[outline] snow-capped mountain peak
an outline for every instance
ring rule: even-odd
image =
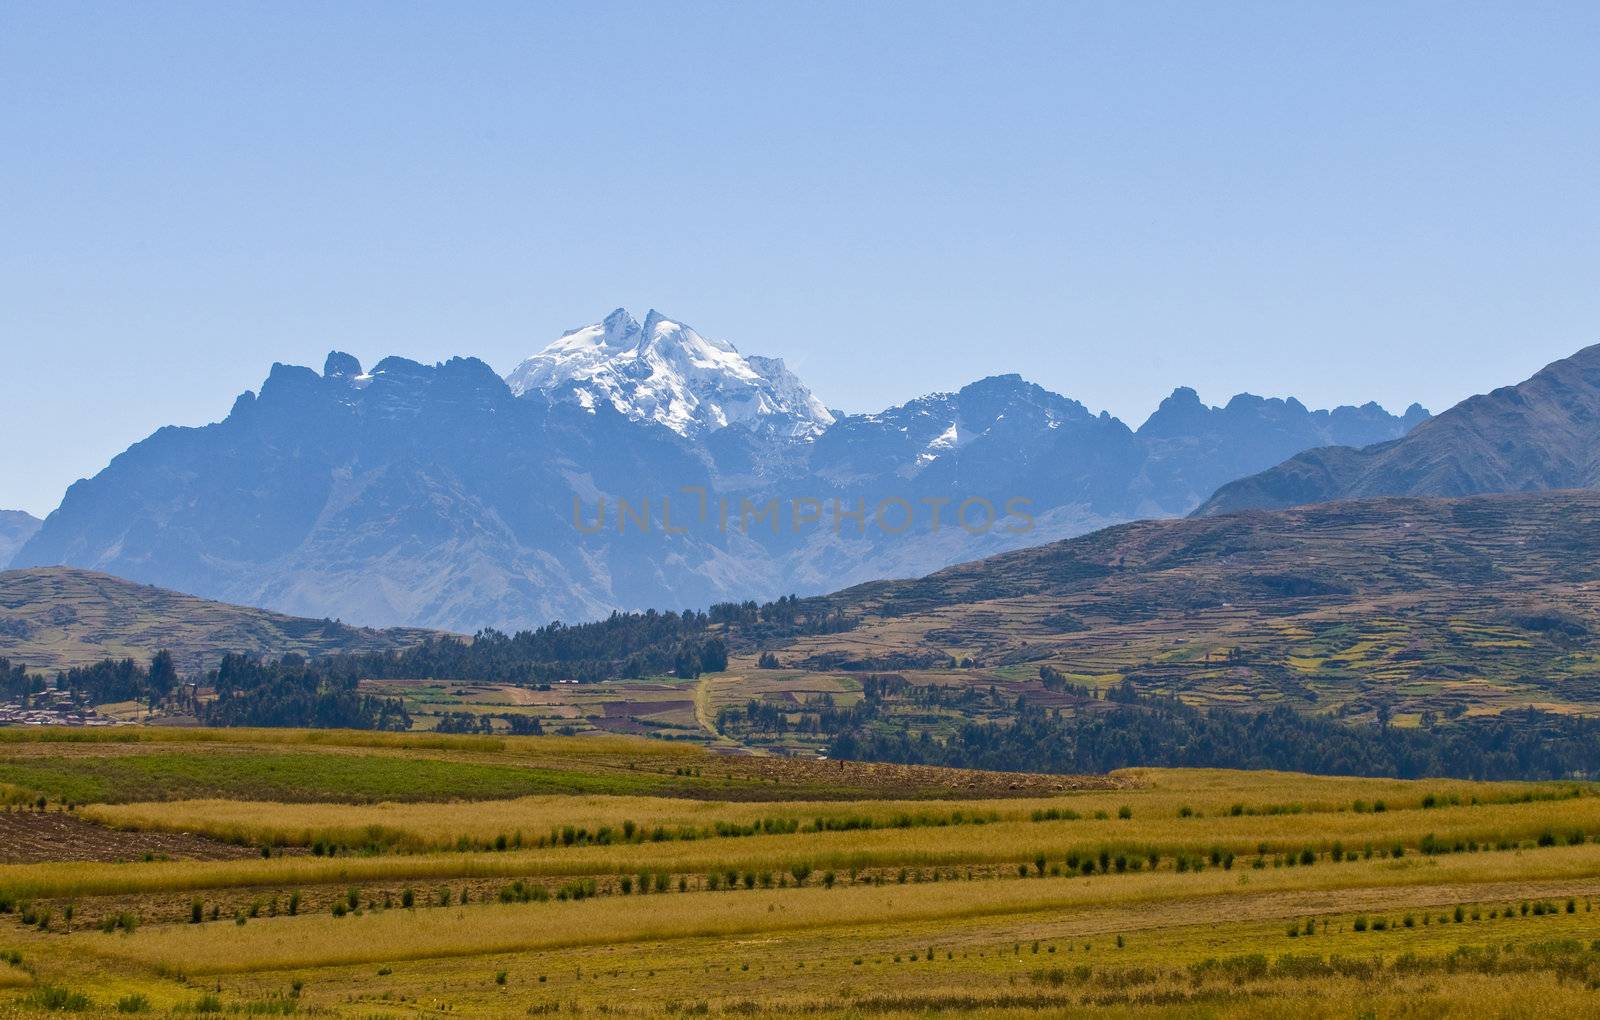
[[[568,332],[514,369],[505,379],[517,396],[537,390],[557,399],[571,400],[592,411],[602,401],[634,419],[655,421],[685,436],[738,424],[795,437],[814,436],[833,422],[833,416],[778,359],[742,355],[728,342],[705,338],[689,326],[650,309],[642,325],[620,307],[598,323]]]

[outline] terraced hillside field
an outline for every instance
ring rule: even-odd
[[[330,620],[313,620],[212,601],[91,571],[62,566],[0,571],[0,656],[42,673],[83,666],[108,658],[130,657],[144,664],[160,649],[172,651],[177,668],[188,674],[214,667],[225,652],[266,655],[377,651],[408,647],[437,632],[412,628],[376,629],[352,627]]]
[[[860,622],[847,632],[799,638],[776,651],[782,667],[828,674],[930,670],[952,675],[951,666],[966,665],[1001,682],[1034,677],[1040,664],[1057,669],[1071,682],[1103,689],[1130,677],[1145,692],[1173,694],[1193,703],[1224,706],[1288,704],[1297,710],[1413,725],[1427,713],[1442,719],[1528,706],[1559,712],[1594,712],[1600,703],[1600,494],[1586,491],[1482,496],[1455,500],[1386,499],[1188,520],[1140,522],[952,568],[920,579],[867,585],[830,596],[824,603]]]
[[[0,743],[12,829],[70,826],[123,854],[111,863],[78,860],[65,840],[56,859],[0,862],[0,1002],[7,1015],[236,1013],[367,1017],[568,1015],[1058,1016],[1494,1016],[1587,1009],[1600,973],[1600,788],[1578,783],[1411,782],[1200,770],[1133,770],[1091,779],[725,757],[701,749],[625,737],[511,738],[289,731],[127,731],[107,735],[41,730]]]

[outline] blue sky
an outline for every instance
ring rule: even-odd
[[[613,307],[658,308],[748,352],[782,355],[830,406],[862,411],[1010,370],[1137,424],[1177,384],[1217,404],[1238,390],[1296,395],[1315,407],[1376,399],[1395,410],[1416,399],[1437,410],[1600,339],[1600,4],[487,4],[72,4],[0,4],[0,505],[48,512],[67,486],[161,424],[214,421],[277,360],[318,365],[331,347],[362,357],[479,355],[502,372],[565,329],[596,320]]]

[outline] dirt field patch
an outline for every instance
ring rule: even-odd
[[[255,848],[235,846],[200,836],[180,833],[122,832],[91,823],[67,812],[0,812],[0,863],[8,864],[59,861],[113,862],[142,860],[148,857],[196,860],[248,859],[259,854]]]
[[[953,769],[933,766],[730,755],[725,758],[728,774],[774,783],[802,781],[821,799],[815,791],[832,783],[842,790],[868,791],[905,798],[943,797],[974,798],[1038,796],[1071,791],[1128,789],[1138,785],[1132,778],[1114,776],[1052,775]]]

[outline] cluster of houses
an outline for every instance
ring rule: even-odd
[[[32,725],[39,726],[109,726],[118,724],[114,720],[98,715],[93,707],[79,704],[66,692],[46,691],[28,698],[27,702],[15,701],[0,703],[0,726]]]

